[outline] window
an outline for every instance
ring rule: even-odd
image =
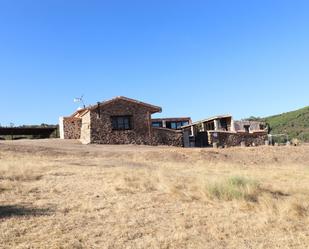
[[[177,121],[172,122],[166,122],[166,128],[173,129],[181,129],[182,126],[189,124],[187,121]]]
[[[205,126],[206,130],[215,130],[214,121],[210,121],[212,122],[205,123]]]
[[[250,127],[250,125],[244,125],[245,132],[249,133]]]
[[[227,120],[225,119],[220,119],[220,121],[221,129],[227,131],[228,129]]]
[[[152,122],[152,127],[162,127],[162,122]]]
[[[181,126],[185,126],[189,124],[189,122],[187,121],[183,121],[182,123],[181,121]]]
[[[184,122],[177,122],[176,125],[176,129],[181,129],[181,127],[183,123]]]
[[[132,129],[132,125],[131,118],[132,120],[131,116],[113,116],[111,117],[112,125],[112,129],[115,130],[128,130]]]
[[[177,123],[175,122],[171,122],[171,129],[177,129]]]

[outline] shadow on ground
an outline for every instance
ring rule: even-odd
[[[18,216],[37,216],[50,215],[52,211],[50,208],[41,208],[29,207],[18,205],[6,205],[4,206],[0,206],[0,219],[4,218],[8,218]]]

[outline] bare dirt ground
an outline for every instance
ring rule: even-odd
[[[309,146],[212,149],[193,149],[123,145],[82,145],[75,141],[54,140],[0,141],[0,248],[208,248],[309,248]]]

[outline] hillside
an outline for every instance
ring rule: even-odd
[[[291,138],[297,138],[303,141],[309,142],[309,106],[306,107],[298,110],[280,114],[278,115],[263,118],[270,126],[272,135],[273,134],[282,134],[280,133],[288,134],[290,139]]]

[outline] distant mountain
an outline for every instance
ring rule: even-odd
[[[268,117],[261,119],[263,120],[269,124],[270,128],[270,133],[273,134],[288,134],[290,139],[295,138],[297,138],[303,141],[309,142],[309,106],[308,106],[301,109]]]

